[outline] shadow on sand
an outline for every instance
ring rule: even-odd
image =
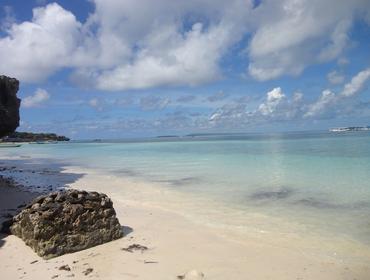
[[[122,230],[124,236],[128,236],[129,234],[133,232],[133,228],[132,228],[128,226],[121,226],[121,230]]]

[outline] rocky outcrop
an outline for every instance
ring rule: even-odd
[[[18,91],[19,87],[19,82],[17,79],[11,78],[4,76],[0,76],[0,137],[6,136],[8,134],[14,132],[19,125],[19,119],[20,121],[19,115],[20,99],[16,95]]]
[[[104,194],[99,193],[74,190],[66,190],[68,191],[54,192],[37,198],[16,216],[13,218],[13,222],[10,228],[10,232],[19,237],[40,256],[46,259],[78,251],[120,238],[122,234],[121,226],[116,216],[112,201]]]

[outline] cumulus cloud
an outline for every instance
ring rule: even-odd
[[[342,90],[337,94],[328,89],[324,90],[316,101],[309,103],[305,102],[303,93],[299,92],[295,92],[289,97],[285,94],[279,86],[267,92],[265,97],[254,109],[249,107],[245,104],[236,102],[226,104],[215,110],[210,116],[208,120],[215,125],[226,126],[231,126],[233,125],[240,126],[265,122],[326,118],[331,118],[353,113],[359,108],[363,111],[367,103],[361,102],[357,102],[352,98],[361,92],[367,82],[370,78],[370,69],[366,69],[356,74],[348,83],[344,85]]]
[[[314,103],[309,105],[307,111],[304,115],[304,117],[311,117],[321,115],[327,111],[329,110],[327,109],[333,106],[338,102],[337,97],[332,91],[328,90],[324,90],[318,100]]]
[[[7,31],[7,36],[0,38],[0,58],[3,62],[0,67],[0,71],[11,76],[15,76],[26,82],[37,82],[66,67],[74,69],[72,80],[105,90],[139,89],[164,85],[196,85],[217,79],[223,75],[218,63],[232,45],[239,41],[245,28],[245,20],[251,8],[250,0],[233,0],[227,3],[221,0],[183,1],[161,0],[156,1],[146,0],[139,1],[125,0],[94,0],[95,10],[84,23],[79,22],[73,14],[55,3],[33,9],[33,19],[18,24],[13,23]]]
[[[352,98],[360,92],[364,87],[366,83],[370,78],[370,67],[358,73],[353,77],[349,83],[345,84],[342,90],[338,95],[329,90],[324,90],[321,95],[317,101],[309,105],[304,117],[321,117],[331,115],[337,113],[335,112],[348,111],[348,106],[353,106],[353,102]]]
[[[33,95],[25,97],[22,101],[22,106],[28,108],[41,106],[41,104],[47,101],[50,97],[49,93],[45,90],[40,88],[38,89],[37,89]]]
[[[259,80],[269,80],[286,74],[297,75],[312,63],[320,63],[339,58],[350,42],[349,32],[356,18],[366,18],[370,10],[369,0],[331,0],[325,1],[313,0],[285,0],[281,1],[267,0],[253,8],[253,0],[192,0],[184,1],[162,0],[90,0],[96,6],[85,22],[78,21],[74,14],[56,3],[52,3],[33,9],[33,16],[31,20],[18,23],[13,21],[8,21],[4,36],[0,37],[0,72],[17,77],[25,82],[38,82],[65,68],[71,69],[72,73],[71,80],[79,85],[114,91],[165,86],[193,86],[216,80],[224,76],[220,65],[224,57],[239,43],[250,34],[251,39],[246,47],[249,58],[249,74]],[[41,0],[39,4],[47,3]]]
[[[299,92],[296,92],[289,98],[285,95],[280,87],[277,87],[266,93],[265,97],[254,109],[249,107],[247,103],[234,102],[224,105],[211,114],[209,121],[215,126],[238,127],[242,127],[264,122],[270,122],[290,120],[302,115],[303,105],[303,94]]]
[[[260,104],[258,110],[261,114],[266,116],[267,115],[273,114],[276,109],[283,100],[284,100],[285,96],[282,92],[281,88],[279,86],[278,88],[274,88],[274,89],[267,93],[267,99],[265,103]]]
[[[341,93],[342,96],[349,97],[356,95],[359,91],[361,91],[365,84],[370,78],[370,68],[367,69],[362,71],[352,78],[351,82],[345,85],[343,90]]]
[[[77,47],[79,35],[78,31],[81,26],[72,13],[65,10],[55,3],[49,5],[44,8],[34,8],[32,21],[28,21],[18,24],[15,23],[7,30],[8,36],[0,38],[0,59],[2,62],[0,65],[0,72],[10,76],[14,76],[23,81],[36,82],[46,78],[53,73],[63,67],[71,66],[72,60],[72,53]]]
[[[254,15],[255,32],[250,42],[248,50],[251,61],[249,68],[250,75],[261,81],[272,79],[284,75],[298,75],[310,64],[325,62],[337,58],[347,47],[349,40],[348,32],[352,26],[353,18],[359,14],[363,15],[363,11],[370,11],[370,4],[367,0],[342,1],[332,0],[327,1],[313,0],[285,0],[281,1],[267,0],[258,6]]]
[[[214,80],[220,77],[219,61],[229,48],[241,38],[245,26],[244,22],[251,5],[246,0],[233,0],[227,3],[221,0],[211,1],[175,1],[170,0],[148,1],[121,1],[113,0],[107,1],[95,0],[97,10],[91,20],[100,26],[100,34],[98,38],[103,53],[112,57],[112,61],[116,63],[119,56],[119,64],[112,64],[109,68],[98,73],[96,87],[107,90],[114,90],[132,88],[137,89],[165,85],[196,85]],[[79,75],[91,75],[89,68],[86,72],[80,71]],[[114,57],[111,51],[112,45],[114,46]],[[104,51],[105,45],[109,51]]]

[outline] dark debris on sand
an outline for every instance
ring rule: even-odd
[[[86,276],[93,272],[93,268],[87,268],[84,272],[83,270],[84,275],[86,275]]]
[[[64,266],[60,266],[59,269],[60,270],[71,271],[71,268],[67,265],[62,265]]]
[[[141,253],[142,253],[147,250],[148,250],[148,247],[138,244],[133,244],[129,246],[124,248],[121,248],[121,250],[126,251],[132,253],[135,251],[141,251]]]

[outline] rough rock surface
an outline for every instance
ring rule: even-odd
[[[99,193],[74,190],[66,190],[68,191],[54,192],[37,198],[16,216],[13,219],[13,223],[10,228],[10,232],[19,237],[40,256],[46,259],[81,250],[114,240],[122,237],[122,232],[120,224],[116,216],[112,201],[104,194]]]
[[[20,119],[19,115],[20,99],[16,95],[18,91],[19,87],[19,82],[17,79],[11,78],[4,76],[0,76],[0,137],[6,136],[8,134],[13,132],[19,125],[19,121]]]

